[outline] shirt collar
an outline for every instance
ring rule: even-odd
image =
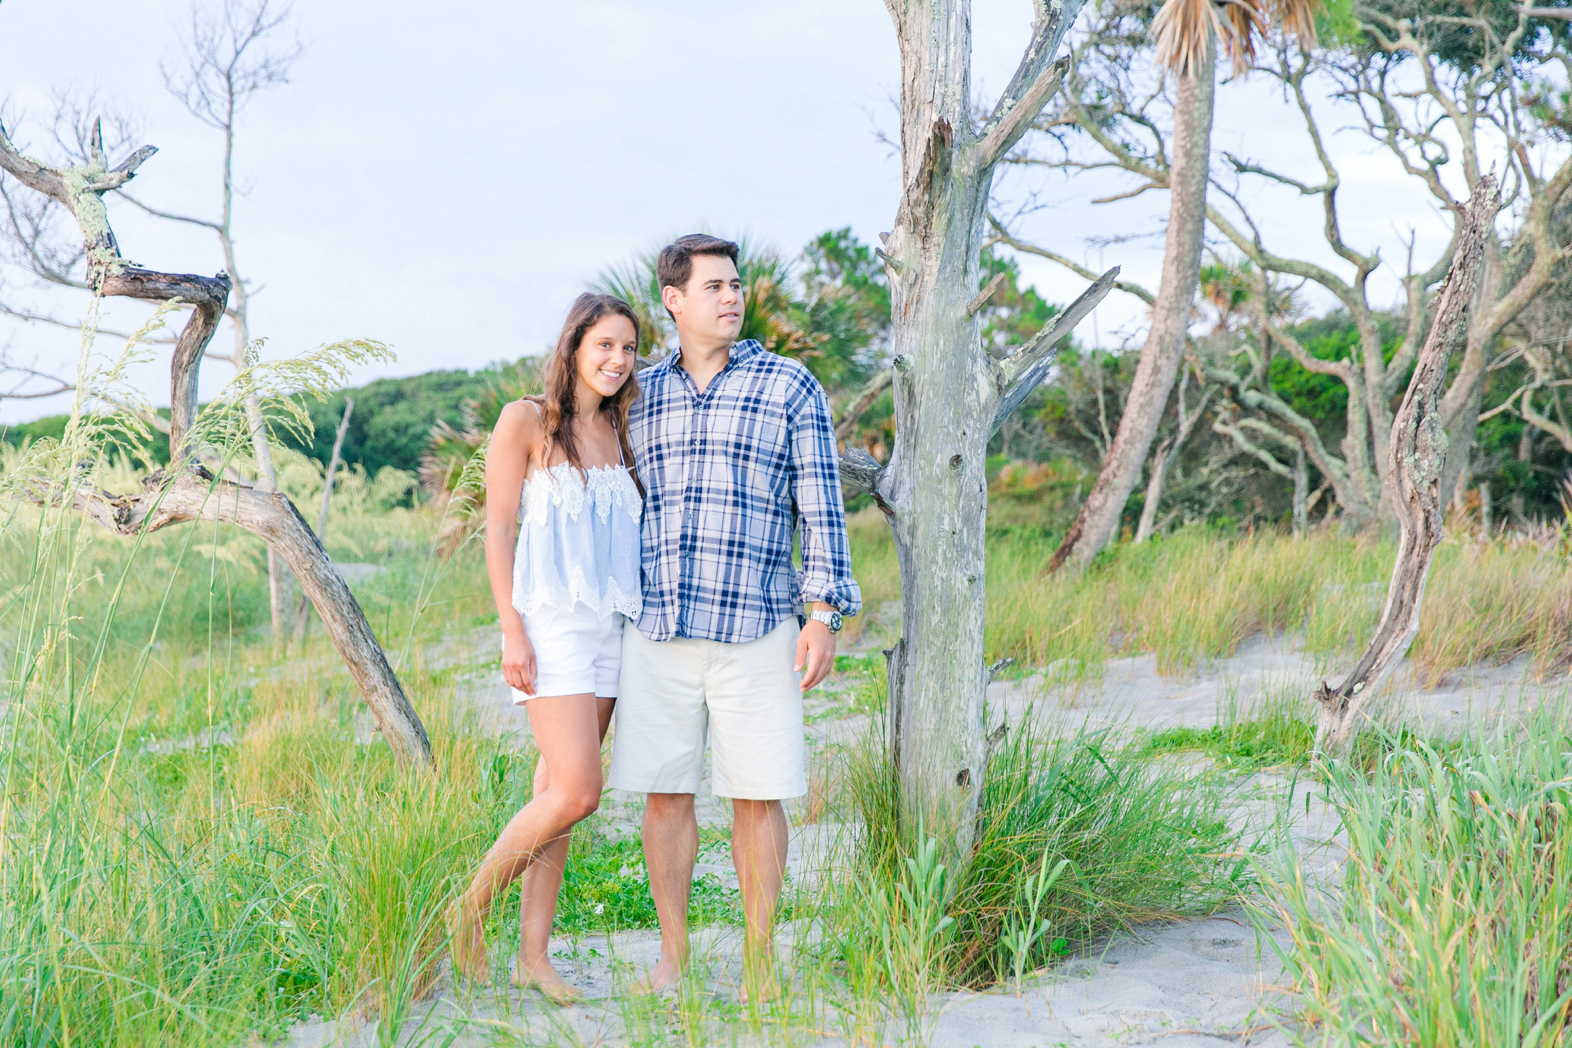
[[[728,371],[745,364],[764,351],[762,344],[756,339],[746,339],[733,343],[730,349],[727,364],[721,372]],[[662,363],[669,368],[681,366],[681,346],[664,357]]]

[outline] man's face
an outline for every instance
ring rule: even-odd
[[[675,319],[681,336],[688,340],[712,341],[718,344],[728,344],[736,339],[742,325],[743,303],[742,287],[736,266],[729,257],[714,255],[696,255],[691,258],[692,270],[686,288],[666,287],[663,291],[663,300]]]

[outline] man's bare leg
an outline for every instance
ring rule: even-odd
[[[768,1000],[778,995],[778,984],[774,964],[773,936],[775,915],[786,868],[788,834],[786,819],[781,801],[733,799],[734,819],[732,841],[733,860],[738,875],[746,923],[743,999]]]
[[[647,794],[643,826],[643,843],[652,894],[661,928],[661,953],[656,965],[632,987],[634,993],[654,993],[673,985],[680,979],[688,957],[688,912],[690,889],[699,845],[693,794]]]
[[[580,998],[580,992],[563,980],[550,962],[549,944],[570,844],[570,835],[563,835],[553,840],[544,847],[522,876],[520,912],[521,931],[519,952],[512,982],[521,989],[534,987],[555,1000],[564,1001]],[[533,783],[533,796],[540,796],[550,789],[550,776],[547,761],[538,760]],[[599,735],[603,743],[612,715],[615,699],[598,698]]]

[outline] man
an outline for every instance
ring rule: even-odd
[[[807,793],[801,695],[824,679],[833,663],[841,617],[858,613],[862,596],[852,576],[832,423],[825,391],[801,364],[765,351],[756,340],[738,341],[744,305],[735,243],[695,233],[663,249],[656,263],[663,304],[675,322],[681,348],[639,375],[642,393],[628,422],[638,471],[646,492],[642,530],[643,608],[635,628],[625,630],[616,737],[608,786],[646,793],[643,846],[662,934],[660,959],[637,988],[653,993],[677,982],[687,960],[689,890],[698,847],[693,795],[699,790],[706,735],[712,750],[712,790],[733,801],[732,849],[746,917],[745,993],[774,994],[773,923],[786,863],[787,825],[781,801]],[[792,567],[793,533],[800,534],[802,571]]]

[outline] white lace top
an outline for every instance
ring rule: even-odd
[[[537,472],[525,481],[521,497],[520,524],[515,558],[512,603],[524,616],[547,608],[568,609],[581,604],[602,617],[615,612],[634,619],[641,611],[640,566],[640,526],[642,499],[629,471],[623,464],[593,467],[583,471],[565,462]]]

